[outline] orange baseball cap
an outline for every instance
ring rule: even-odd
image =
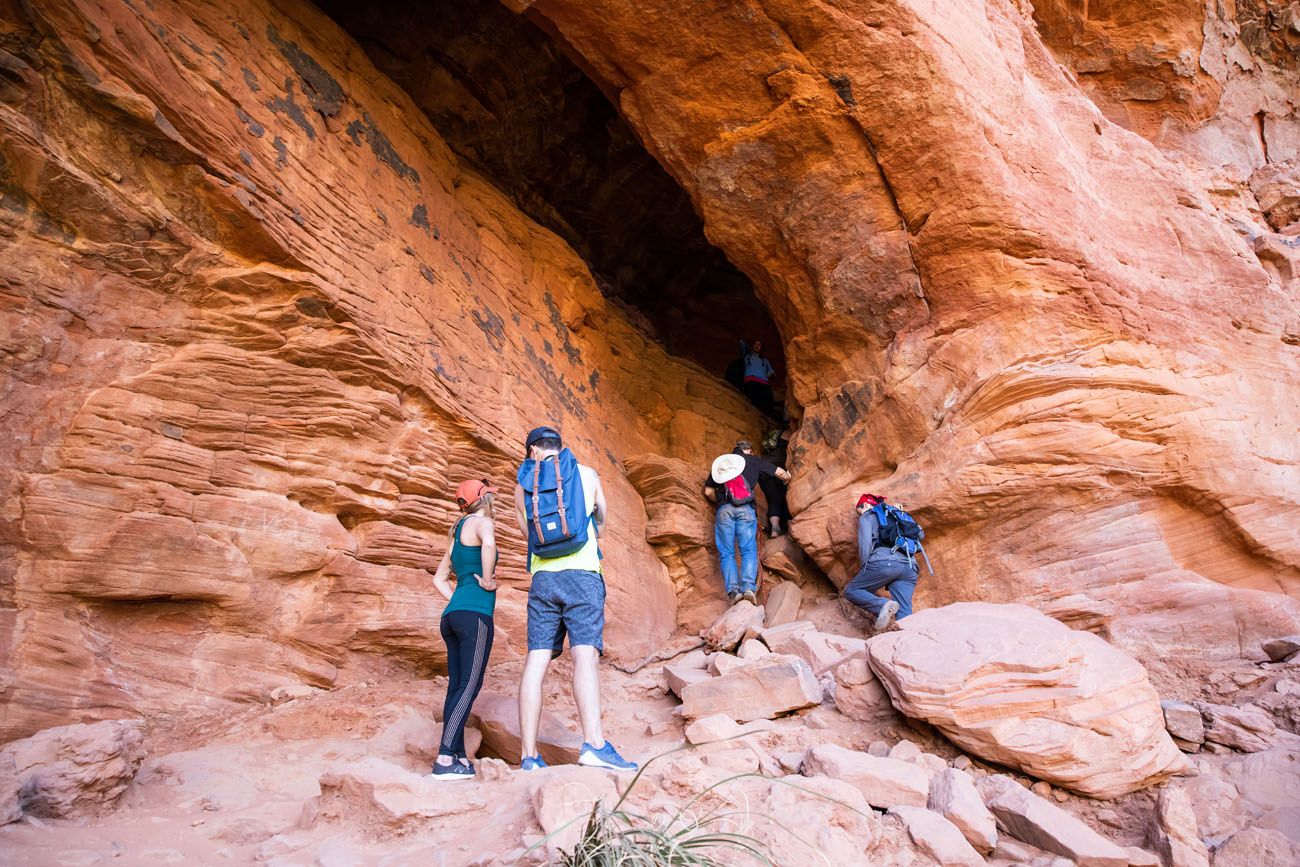
[[[476,506],[483,496],[489,493],[497,493],[498,489],[485,479],[480,480],[468,480],[460,483],[456,491],[456,500],[462,510],[468,510]]]

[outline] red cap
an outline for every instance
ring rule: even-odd
[[[475,507],[485,494],[498,492],[497,488],[485,480],[468,480],[461,483],[456,490],[456,499],[458,504],[463,511],[467,511]]]
[[[866,494],[862,494],[857,503],[857,506],[867,505],[872,506],[885,501],[886,497],[878,495],[867,493]]]

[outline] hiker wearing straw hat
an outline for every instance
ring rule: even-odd
[[[742,599],[756,604],[758,571],[757,517],[754,493],[760,478],[773,477],[789,482],[789,473],[766,460],[749,453],[753,449],[747,441],[739,441],[732,453],[717,456],[712,465],[711,472],[704,485],[704,495],[716,505],[715,524],[715,539],[728,600],[733,605]],[[736,554],[737,546],[740,552],[739,569]]]

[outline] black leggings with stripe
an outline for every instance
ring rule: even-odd
[[[443,731],[440,743],[440,754],[465,756],[464,730],[472,705],[480,690],[491,649],[494,631],[493,618],[477,612],[458,610],[442,615],[440,631],[448,651],[448,685],[443,714]]]

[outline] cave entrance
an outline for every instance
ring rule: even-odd
[[[688,195],[650,155],[607,97],[543,30],[494,0],[384,0],[367,4],[318,0],[322,9],[355,38],[374,64],[408,93],[459,157],[511,197],[522,211],[566,240],[583,258],[606,296],[634,312],[632,318],[672,354],[691,359],[720,377],[737,354],[736,338],[759,339],[780,375],[785,369],[780,333],[746,277],[709,243]]]

